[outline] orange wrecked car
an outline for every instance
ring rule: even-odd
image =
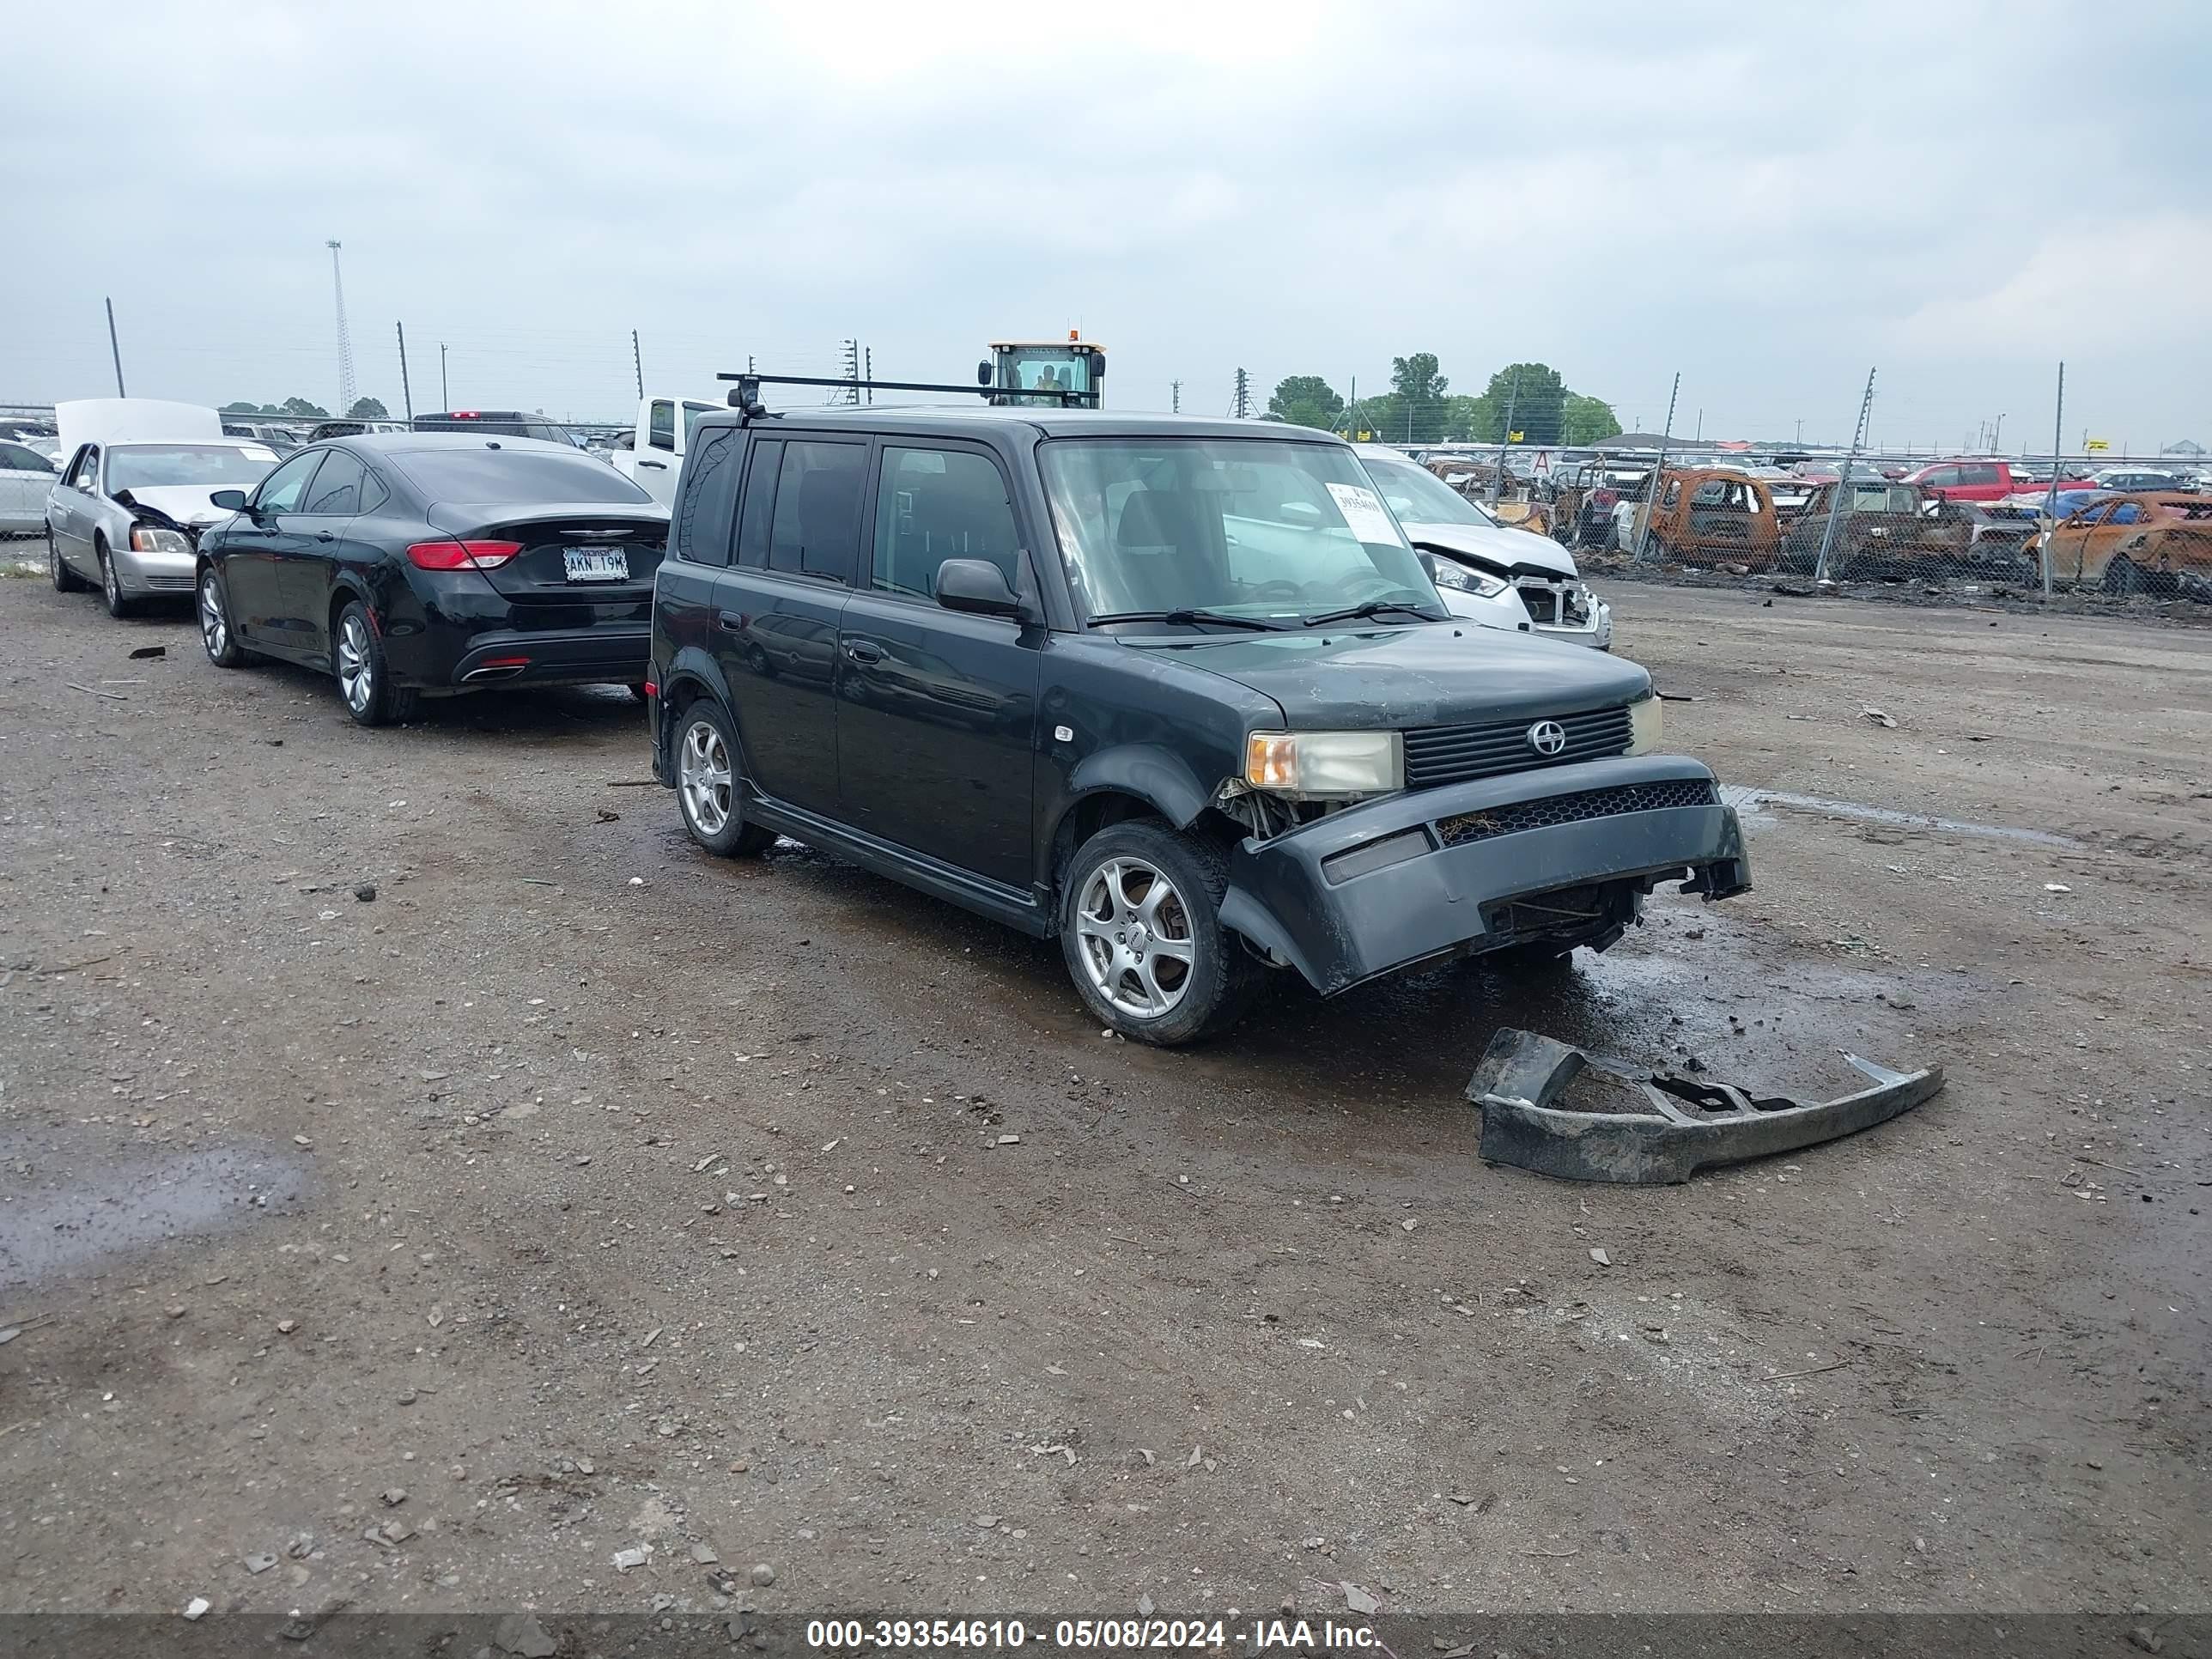
[[[1616,509],[1627,521],[1617,530],[1621,545],[1633,554],[1643,542],[1643,557],[1658,561],[1703,564],[1738,563],[1753,571],[1770,569],[1777,564],[1781,540],[1780,523],[1772,494],[1765,480],[1734,469],[1668,468],[1656,487],[1630,509]]]
[[[2044,532],[2040,544],[2048,548],[2052,582],[2079,586],[2095,586],[2114,593],[2203,593],[2212,589],[2212,498],[2165,491],[2112,495],[2084,506]]]

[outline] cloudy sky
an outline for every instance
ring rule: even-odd
[[[2212,445],[2212,27],[2196,4],[1873,3],[1851,6],[1208,3],[664,4],[101,5],[97,31],[10,32],[9,245],[0,258],[0,399],[103,395],[112,389],[101,297],[114,297],[131,392],[198,400],[337,398],[328,238],[341,238],[359,387],[400,407],[394,320],[406,323],[416,408],[437,408],[442,341],[453,404],[625,416],[634,404],[629,331],[638,330],[648,386],[711,393],[720,368],[834,373],[842,337],[859,336],[884,378],[966,379],[987,340],[1082,331],[1109,347],[1113,404],[1220,413],[1239,365],[1261,392],[1298,372],[1382,390],[1394,355],[1433,350],[1459,391],[1512,358],[1539,358],[1654,430],[1681,371],[1677,429],[1716,436],[1846,436],[1867,368],[1878,366],[1875,441],[1954,447],[2002,414],[2005,447],[2050,441],[2055,363],[2068,362],[2068,428],[2144,450],[2185,435]]]

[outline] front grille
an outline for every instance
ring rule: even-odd
[[[1525,582],[1517,585],[1517,591],[1533,623],[1542,626],[1554,625],[1559,622],[1559,598],[1558,591],[1546,585]]]
[[[1522,831],[1633,812],[1713,805],[1717,801],[1713,784],[1705,780],[1674,780],[1613,787],[1516,803],[1439,821],[1436,829],[1443,845],[1452,847]]]
[[[143,585],[147,591],[160,592],[189,592],[194,591],[196,584],[194,578],[189,575],[155,575],[143,577]]]
[[[1534,719],[1477,726],[1445,726],[1411,730],[1403,733],[1407,788],[1419,790],[1507,773],[1618,756],[1626,749],[1631,738],[1631,717],[1626,706],[1555,717],[1568,735],[1565,748],[1556,756],[1540,756],[1527,743],[1527,733]]]

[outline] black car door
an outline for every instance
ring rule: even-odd
[[[945,610],[935,600],[937,569],[947,559],[981,559],[998,565],[1016,592],[1034,594],[1011,489],[997,460],[982,447],[886,441],[879,451],[871,558],[863,567],[842,622],[837,762],[844,817],[873,834],[958,867],[1026,890],[1032,877],[1032,768],[1042,649],[1048,635],[1040,624]]]
[[[287,605],[282,589],[281,565],[301,537],[296,514],[325,452],[315,449],[301,452],[280,465],[264,479],[250,496],[248,510],[235,516],[222,532],[221,573],[233,625],[239,636],[261,648],[290,655],[305,652],[310,645],[286,628]]]
[[[757,789],[790,805],[835,817],[837,805],[837,690],[839,628],[858,562],[868,445],[865,441],[784,433],[754,441],[739,512],[737,562],[714,579],[714,654],[731,689],[748,774]]]
[[[302,653],[320,658],[330,652],[330,605],[334,572],[346,550],[346,536],[359,511],[366,473],[361,460],[345,450],[328,450],[296,512],[280,519],[295,539],[279,555],[276,574],[284,634]]]

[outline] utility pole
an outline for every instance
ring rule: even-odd
[[[1797,417],[1796,421],[1796,447],[1802,448],[1802,433],[1803,421],[1802,417]]]
[[[1346,413],[1346,435],[1350,441],[1359,441],[1358,416],[1357,378],[1355,374],[1349,379],[1350,392]]]
[[[1517,365],[1509,391],[1509,404],[1490,491],[1490,504],[1494,507],[1498,501],[1505,467],[1506,449],[1510,441],[1514,418],[1517,405],[1517,392],[1520,373]]]
[[[634,328],[631,331],[633,349],[634,372],[637,390],[637,395],[641,402],[644,396],[641,367],[641,356],[638,331]]]
[[[2001,452],[2002,436],[2002,427],[2005,414],[2002,411],[1996,418],[1992,430],[1990,449],[1993,453]]]
[[[1180,413],[1180,397],[1181,380],[1171,380],[1171,412]]]
[[[412,416],[410,387],[403,323],[395,321],[395,328],[397,332],[399,362],[402,374],[404,406],[406,417],[411,424]]]
[[[1875,371],[1870,368],[1851,443],[1847,452],[1832,498],[1815,570],[1816,580],[1827,581],[1835,535],[1844,500],[1850,493],[1852,469],[1857,459],[1869,425]]]
[[[860,402],[859,382],[860,379],[860,347],[856,337],[848,337],[843,343],[843,363],[846,380],[853,383],[843,401],[856,404]]]
[[[1240,366],[1235,372],[1233,410],[1235,417],[1240,420],[1249,418],[1249,377],[1246,370]]]
[[[119,348],[112,298],[106,299],[106,315],[118,398],[126,397],[119,356]]]
[[[2042,533],[2039,538],[2040,547],[2041,586],[2044,595],[2048,598],[2051,591],[2051,565],[2049,532],[2055,520],[2055,501],[2063,469],[2059,455],[2063,442],[2064,365],[2061,360],[2057,372],[2057,404],[2054,416],[2052,471],[2043,513]]]
[[[1673,380],[1667,415],[1658,455],[1646,487],[1643,527],[1638,536],[1635,557],[1641,562],[1646,556],[1651,517],[1657,505],[1662,487],[1667,452],[1679,392],[1680,374],[1677,371]]]
[[[864,366],[864,380],[871,383],[866,391],[866,403],[872,405],[872,348],[864,349],[863,361]]]
[[[339,374],[338,416],[349,416],[356,398],[356,375],[344,301],[340,263],[341,242],[331,239],[325,243],[332,257]]]
[[[447,344],[441,342],[440,345],[440,355],[441,402],[441,410],[450,412],[452,406],[447,374]]]

